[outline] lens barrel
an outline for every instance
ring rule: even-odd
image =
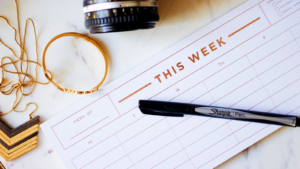
[[[158,0],[96,0],[84,0],[83,4],[84,8],[83,10],[85,17],[85,24],[86,28],[90,30],[91,33],[99,33],[118,32],[135,30],[142,29],[149,29],[154,28],[156,23],[159,21],[158,8]]]

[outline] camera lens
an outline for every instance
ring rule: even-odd
[[[100,33],[115,32],[128,31],[142,29],[149,29],[154,28],[156,23],[159,21],[158,8],[158,0],[96,0],[84,0],[83,5],[84,6],[85,24],[86,28],[90,30],[91,33]]]

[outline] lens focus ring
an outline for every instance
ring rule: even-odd
[[[90,29],[91,33],[96,33],[115,32],[126,31],[140,29],[147,29],[154,28],[156,23],[159,19],[157,4],[157,0],[141,1],[124,1],[117,0],[119,1],[108,2],[111,0],[91,0],[87,1],[84,1],[84,5],[88,5],[84,7],[85,15],[85,25],[87,29]],[[119,6],[116,6],[116,3],[123,4]],[[137,6],[129,6],[135,3]],[[146,3],[146,6],[138,6]],[[129,7],[123,7],[128,5]],[[117,8],[111,8],[115,6]],[[156,4],[152,6],[151,4]]]
[[[119,24],[123,23],[138,22],[156,22],[159,20],[159,16],[157,15],[132,15],[128,16],[120,16],[112,17],[102,18],[87,20],[85,22],[85,26],[88,27],[101,24]]]

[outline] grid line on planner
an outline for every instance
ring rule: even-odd
[[[115,135],[117,139],[121,145],[123,150],[124,150],[125,153],[126,151],[126,157],[127,155],[133,165],[134,163],[131,158],[128,154],[128,153],[124,147],[122,142],[120,140],[117,135]],[[135,166],[135,168],[136,168],[136,167]]]
[[[297,107],[288,113],[289,114],[295,111],[300,108],[300,106]],[[299,117],[300,117],[300,116],[299,115]]]
[[[121,117],[120,113],[111,99],[109,95],[107,95],[109,99],[118,113],[120,118],[120,115]]]
[[[291,31],[292,30],[289,30],[291,34],[295,40],[299,48],[300,48],[300,46],[296,39],[294,35]]]
[[[248,55],[246,55],[246,57],[248,61],[252,66],[252,68],[254,71],[259,80],[262,85],[263,86],[259,89],[264,88],[264,89],[267,93],[269,97],[270,95],[270,94],[268,90],[267,91],[266,87],[262,81],[261,78],[254,67],[253,67],[252,63],[249,59]],[[292,55],[288,57],[283,60],[284,61],[291,57],[292,56],[294,55]],[[271,98],[271,99],[274,105],[276,105],[272,97]],[[276,64],[276,65],[280,64],[282,61]],[[281,112],[277,109],[279,108],[276,108],[279,113]],[[275,65],[270,68],[270,69],[274,67],[275,67]],[[296,52],[295,54],[299,52],[300,51]]]
[[[287,16],[283,18],[277,22],[275,24],[287,17],[292,14],[296,12],[297,11],[299,10],[297,10],[293,12]],[[246,12],[248,10],[245,11],[239,15],[235,17],[235,18]],[[248,9],[249,10],[257,5],[254,5],[254,6]],[[234,19],[234,18],[230,20],[227,22],[228,23],[229,22]],[[60,122],[55,125],[53,126],[55,126],[60,123],[62,122],[63,121]],[[56,134],[55,132],[56,137],[59,139]],[[212,32],[219,28],[219,27],[214,30]],[[137,107],[133,108],[132,110],[136,108]],[[226,23],[223,24],[224,26]],[[121,87],[120,85],[118,88]],[[110,93],[113,92],[112,90]],[[73,115],[76,114],[75,112]],[[221,24],[220,28],[222,26]],[[178,50],[177,54],[179,52]],[[125,84],[124,82],[123,86]],[[97,101],[96,99],[95,103]],[[130,81],[126,82],[127,83]],[[95,102],[91,103],[92,104]],[[205,36],[207,36],[206,34]],[[114,90],[116,90],[115,88]],[[210,33],[211,33],[211,32],[210,31]],[[208,32],[208,34],[209,34],[209,33]],[[194,42],[193,41],[193,43],[194,43]],[[191,45],[191,44],[190,43],[190,45]],[[186,47],[185,46],[185,48],[186,48]],[[176,54],[176,53],[175,52],[175,54]],[[173,53],[173,55],[174,55],[174,54]],[[170,57],[171,57],[171,56],[170,55]],[[160,63],[161,63],[161,62],[160,61]],[[158,64],[159,64],[159,63],[158,62]],[[156,63],[156,65],[157,65],[157,64]],[[148,68],[148,70],[149,70],[149,69]],[[147,70],[146,69],[146,71],[147,71]],[[144,72],[145,72],[145,71],[144,70]],[[141,74],[142,74],[142,73],[141,72]],[[138,74],[138,76],[139,76],[139,75]],[[136,77],[137,77],[137,76],[136,75]],[[89,106],[89,105],[88,104],[88,106]],[[86,107],[87,107],[87,106],[86,105]],[[84,109],[84,108],[83,107],[83,109]],[[130,109],[130,111],[131,111],[131,110]],[[71,114],[71,116],[72,116],[72,115]],[[53,132],[54,132],[54,131],[53,130]],[[61,141],[60,142],[61,144]],[[64,148],[65,150],[65,147]],[[68,148],[69,148],[69,147],[68,146]]]
[[[300,48],[300,43],[299,45],[298,41],[296,41],[299,48]]]
[[[266,15],[260,4],[259,5],[259,6],[263,12],[265,17],[266,17],[271,27],[271,25],[272,25],[270,21],[269,20],[269,19]]]
[[[289,27],[289,29],[284,31],[276,36],[265,43],[261,45],[252,51],[247,54],[247,55],[252,52],[265,45],[266,44],[279,36],[290,29]],[[204,80],[206,80],[222,70],[223,70],[228,67],[223,67],[225,68],[220,70],[214,74],[210,76],[206,79]],[[264,59],[262,59],[260,60],[253,64],[253,65],[258,63]],[[296,24],[293,26],[291,28],[299,24],[298,22],[297,24]],[[292,39],[292,41],[288,43],[288,44],[294,41]],[[202,67],[201,68],[195,71],[195,72],[201,69]],[[136,108],[138,107],[133,108],[132,110]],[[283,47],[287,45],[287,44],[283,46]],[[206,66],[205,64],[203,67]],[[243,56],[241,57],[246,57],[244,56]],[[240,59],[239,57],[238,61]],[[130,109],[129,113],[131,111]],[[154,97],[157,95],[153,96]],[[277,49],[276,51],[278,51]],[[93,133],[95,133],[94,131]]]

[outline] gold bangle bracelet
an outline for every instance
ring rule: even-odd
[[[43,60],[42,62],[44,73],[46,77],[49,81],[51,83],[60,90],[64,92],[75,94],[88,94],[96,92],[99,88],[104,82],[106,78],[108,70],[108,64],[107,59],[103,50],[99,44],[94,40],[87,36],[83,34],[72,32],[67,32],[69,33],[64,33],[56,36],[52,39],[48,43],[44,50],[43,55]],[[93,45],[97,47],[102,54],[105,61],[105,73],[103,78],[99,84],[95,87],[88,91],[76,91],[61,87],[54,82],[53,83],[52,77],[49,76],[47,72],[47,69],[45,63],[45,56],[49,46],[56,40],[63,37],[67,37],[65,36],[70,36],[78,38],[82,38],[86,41],[92,43]]]

